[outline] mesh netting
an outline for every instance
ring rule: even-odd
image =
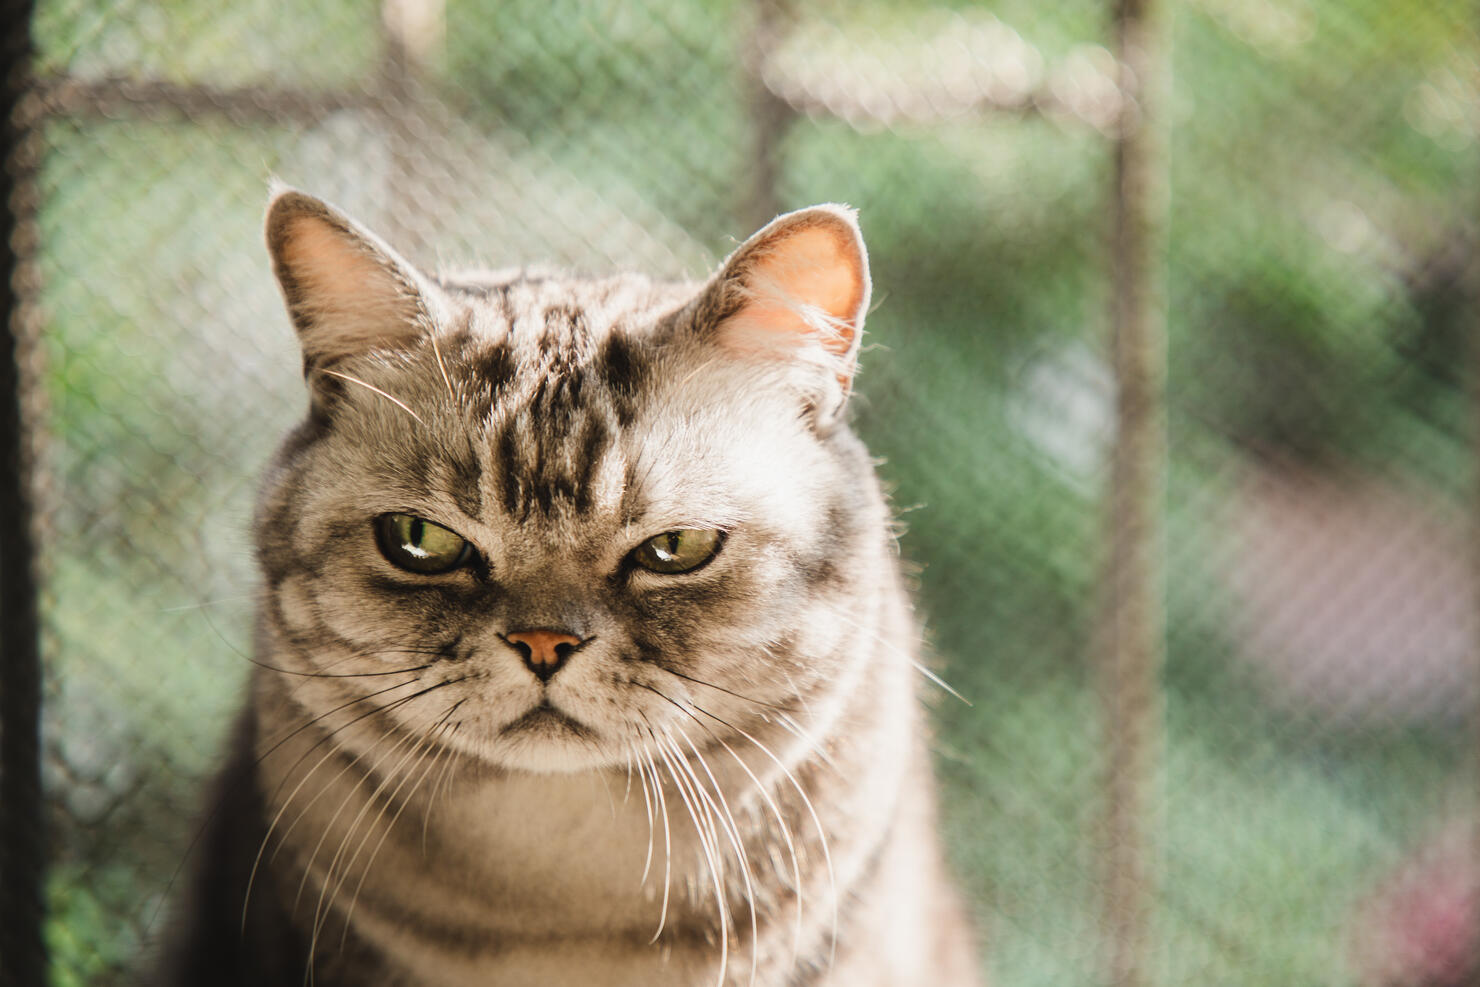
[[[695,0],[324,3],[47,0],[37,14],[42,297],[45,766],[52,845],[47,933],[57,984],[120,984],[131,972],[192,833],[199,790],[238,702],[251,640],[250,513],[256,472],[304,406],[298,355],[261,247],[260,220],[270,175],[334,201],[424,265],[554,263],[697,278],[773,211],[828,200],[859,206],[876,284],[856,417],[890,484],[941,673],[972,705],[938,692],[934,708],[950,850],[982,930],[984,970],[1004,986],[1097,983],[1101,954],[1105,730],[1089,658],[1116,391],[1107,353],[1111,144],[1121,99],[1107,6],[1089,2],[779,4]],[[1171,19],[1165,598],[1167,634],[1151,817],[1157,879],[1146,968],[1155,984],[1471,984],[1480,918],[1471,880],[1477,646],[1469,505],[1475,456],[1465,370],[1473,324],[1480,45],[1471,8],[1449,0],[1186,0]]]

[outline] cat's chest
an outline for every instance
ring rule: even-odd
[[[629,789],[624,776],[530,776],[473,783],[414,802],[395,820],[391,812],[350,836],[351,813],[326,821],[324,846],[346,846],[337,869],[330,853],[300,841],[293,856],[301,867],[310,854],[308,890],[324,894],[333,907],[323,909],[325,933],[332,942],[347,921],[358,938],[373,942],[390,969],[404,971],[409,983],[482,984],[496,968],[503,983],[582,982],[657,984],[672,974],[680,984],[697,968],[708,968],[717,958],[709,929],[714,907],[709,886],[697,873],[701,852],[677,817],[668,821],[635,776]],[[357,862],[346,863],[358,845],[372,847]],[[662,943],[652,943],[661,923],[666,929]]]
[[[663,922],[672,931],[697,922],[694,934],[702,936],[713,918],[712,881],[704,866],[704,845],[677,793],[646,791],[636,775],[629,786],[623,774],[520,776],[462,785],[413,799],[399,814],[368,804],[308,821],[294,850],[296,865],[309,871],[311,883],[358,925],[378,917],[439,940],[529,940],[556,935],[648,940]]]
[[[593,773],[568,776],[514,776],[468,785],[453,796],[427,805],[428,861],[435,857],[435,866],[425,872],[483,893],[495,909],[509,911],[509,923],[537,926],[558,915],[567,923],[600,924],[625,920],[653,896],[652,861],[665,858],[663,822],[649,815],[649,803],[638,780],[614,774]]]

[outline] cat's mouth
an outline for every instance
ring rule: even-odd
[[[594,734],[592,730],[555,706],[547,698],[501,729],[500,734],[507,736],[520,734],[571,735],[582,738],[592,738]]]

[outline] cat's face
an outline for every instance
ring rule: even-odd
[[[851,675],[861,609],[875,590],[885,522],[866,455],[837,418],[850,379],[869,288],[861,244],[849,213],[823,208],[784,217],[741,248],[705,286],[660,286],[635,276],[601,281],[489,276],[461,283],[426,280],[367,234],[312,199],[285,192],[269,215],[269,242],[304,348],[315,401],[311,419],[287,442],[267,485],[257,527],[275,661],[294,663],[309,712],[347,702],[381,730],[423,737],[505,768],[554,771],[626,763],[633,752],[679,737],[724,739],[774,720],[825,717],[832,688]]]

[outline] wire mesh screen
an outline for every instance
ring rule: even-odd
[[[575,0],[203,4],[45,0],[37,13],[44,545],[45,769],[52,848],[47,933],[56,984],[121,984],[134,970],[194,829],[199,796],[239,702],[251,647],[250,515],[256,473],[305,405],[297,352],[261,247],[260,220],[270,175],[336,202],[422,264],[502,266],[530,261],[696,278],[774,211],[826,200],[859,206],[876,285],[855,417],[890,486],[940,673],[971,705],[937,690],[932,704],[950,850],[981,930],[983,968],[995,984],[1081,985],[1101,980],[1106,723],[1089,658],[1116,392],[1107,352],[1111,148],[1122,99],[1105,3],[805,3]],[[1164,518],[1166,636],[1154,794],[1146,810],[1156,882],[1146,969],[1154,984],[1459,985],[1479,975],[1470,831],[1475,821],[1476,602],[1468,512],[1475,458],[1465,369],[1473,323],[1480,45],[1469,6],[1447,0],[1185,0],[1172,10],[1166,422],[1169,446]]]

